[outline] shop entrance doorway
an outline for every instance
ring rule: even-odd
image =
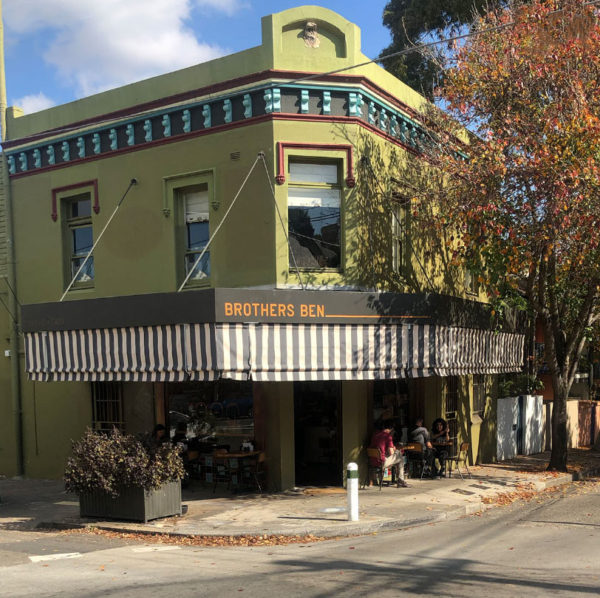
[[[341,382],[322,381],[324,382],[294,382],[294,423],[295,445],[295,478],[297,486],[341,486],[343,476],[341,414]]]

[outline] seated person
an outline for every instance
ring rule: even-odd
[[[423,452],[423,457],[426,464],[429,465],[432,473],[432,477],[434,477],[434,452],[430,437],[429,431],[427,429],[423,424],[424,420],[423,417],[418,417],[415,422],[415,426],[411,433],[412,440],[421,444]]]
[[[173,444],[181,443],[187,446],[188,439],[187,438],[187,422],[179,422],[177,425],[175,434],[172,439]]]
[[[152,453],[156,452],[157,450],[162,444],[170,442],[167,432],[166,427],[162,424],[156,424],[151,433],[145,434],[142,438],[142,442],[147,450]]]
[[[435,457],[439,460],[440,467],[436,474],[444,478],[446,474],[446,462],[449,452],[449,447],[443,444],[450,441],[448,424],[443,418],[437,418],[432,425],[432,432],[431,437],[435,452]],[[437,445],[437,447],[435,443],[441,443]]]
[[[377,466],[383,463],[383,468],[392,467],[396,467],[397,477],[397,487],[407,487],[404,477],[404,457],[402,451],[396,449],[393,442],[392,429],[392,425],[390,421],[386,421],[382,423],[383,429],[375,432],[371,441],[370,448],[375,448],[379,450],[380,458],[377,462],[372,462],[372,465]]]

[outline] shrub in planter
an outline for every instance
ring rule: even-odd
[[[98,433],[88,429],[82,438],[73,444],[73,452],[67,463],[64,479],[66,490],[79,495],[81,515],[144,520],[181,513],[181,498],[180,481],[184,474],[184,467],[178,448],[166,443],[151,450],[147,449],[135,436],[122,434],[116,429],[110,434]],[[167,503],[162,509],[161,502]],[[150,513],[146,512],[147,507],[151,509]]]

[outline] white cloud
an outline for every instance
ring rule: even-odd
[[[229,15],[233,15],[235,12],[248,6],[248,2],[240,0],[195,0],[196,4],[201,7],[209,7],[224,12]]]
[[[55,68],[66,83],[75,86],[77,96],[84,96],[113,87],[206,61],[224,54],[225,50],[219,46],[201,43],[186,23],[194,6],[205,7],[231,14],[246,5],[240,0],[4,0],[4,15],[7,28],[18,34],[43,34],[45,40],[44,59]]]
[[[13,100],[11,104],[23,109],[26,114],[30,114],[36,112],[49,108],[55,105],[54,101],[48,97],[42,92],[39,93],[27,95],[23,97]]]

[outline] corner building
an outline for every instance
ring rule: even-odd
[[[326,73],[365,62],[358,27],[325,8],[305,6],[263,17],[261,46],[24,117],[9,108],[5,154],[10,175],[22,350],[20,394],[10,400],[10,373],[0,370],[6,392],[0,404],[7,444],[0,453],[0,471],[9,475],[17,471],[18,431],[10,422],[11,405],[21,405],[23,466],[28,477],[61,477],[71,444],[89,426],[140,433],[162,422],[173,431],[180,421],[199,434],[211,432],[233,451],[246,439],[265,452],[269,489],[278,490],[300,485],[341,484],[349,460],[365,468],[364,448],[378,419],[393,417],[399,435],[406,434],[416,416],[447,418],[457,439],[470,441],[472,462],[495,456],[495,391],[498,374],[521,370],[524,336],[513,330],[492,331],[486,300],[462,277],[451,287],[424,257],[421,232],[411,228],[407,201],[386,201],[394,162],[421,159],[419,148],[427,134],[423,98],[374,63],[330,75]]]

